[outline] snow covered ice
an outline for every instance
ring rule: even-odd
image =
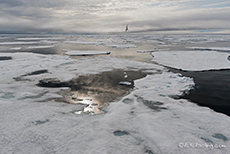
[[[154,56],[153,61],[163,65],[179,69],[193,71],[212,70],[225,69],[229,69],[230,67],[230,63],[228,59],[229,53],[220,52],[214,51],[169,51],[167,52],[153,52],[152,55]]]
[[[206,50],[217,51],[230,52],[230,48],[228,47],[188,47],[189,49],[202,50]]]
[[[136,48],[136,45],[132,44],[117,44],[115,45],[106,45],[107,47],[116,48]]]
[[[35,49],[48,48],[53,48],[55,46],[29,46],[28,49]]]
[[[65,41],[65,43],[79,44],[88,45],[102,45],[106,43],[104,42],[94,42],[80,41],[74,41],[68,40],[70,41]]]
[[[77,56],[83,56],[98,55],[107,55],[111,53],[108,51],[103,51],[105,52],[101,51],[93,51],[89,50],[85,51],[75,50],[67,50],[63,49],[62,52],[63,50],[66,55]]]
[[[27,42],[18,41],[16,42],[0,42],[0,45],[19,45],[32,44],[36,44],[39,42],[31,42],[33,41]]]
[[[172,73],[167,68],[162,65],[188,70],[200,70],[229,68],[228,53],[213,51],[161,51],[153,52],[153,61],[163,65],[135,61],[131,59],[122,59],[109,55],[82,57],[72,57],[71,55],[59,54],[52,54],[54,55],[25,52],[22,49],[15,53],[5,52],[0,52],[0,57],[12,57],[12,59],[0,61],[0,135],[0,153],[38,154],[45,153],[56,153],[61,154],[66,153],[73,154],[77,153],[92,154],[100,154],[104,153],[117,154],[125,153],[130,154],[154,153],[161,154],[178,154],[182,153],[197,154],[215,153],[216,154],[229,153],[230,141],[230,120],[229,116],[214,111],[207,107],[202,107],[195,104],[184,99],[175,99],[192,89],[195,85],[193,78],[183,76],[179,73]],[[60,101],[63,96],[59,92],[70,88],[66,87],[47,88],[36,86],[41,79],[57,79],[64,82],[80,76],[87,76],[101,73],[107,71],[112,71],[118,69],[124,70],[123,77],[128,79],[128,71],[143,71],[148,75],[134,81],[134,88],[125,95],[118,98],[111,102],[107,102],[101,109],[103,113],[94,115],[88,114],[92,108],[86,108],[90,106],[93,107],[94,102],[88,101],[88,102],[73,104]],[[181,40],[185,41],[186,36],[152,36],[148,35],[140,36],[125,36],[118,38],[113,36],[100,36],[92,35],[88,44],[83,42],[85,47],[95,45],[99,48],[111,48],[110,43],[119,44],[123,41],[122,46],[116,46],[112,52],[117,52],[114,50],[133,50],[134,55],[137,51],[148,51],[157,48],[161,48],[159,42],[163,42],[168,45],[172,43],[180,44]],[[50,40],[55,40],[62,41],[64,48],[66,44],[76,45],[80,42],[64,42],[67,41],[75,41],[81,39],[69,39],[69,36],[61,37],[46,37]],[[20,44],[32,46],[27,41],[34,41],[47,40],[42,37],[41,39],[28,37],[19,37],[17,40],[26,42]],[[144,41],[154,43],[148,48],[141,47],[139,50],[138,45]],[[49,43],[30,48],[38,50],[50,45]],[[130,42],[124,42],[122,37],[126,37],[136,45],[131,47]],[[203,60],[205,66],[200,66],[194,62]],[[206,42],[213,41],[213,37],[207,36]],[[110,37],[110,42],[102,44],[97,44],[98,41],[106,42]],[[79,36],[82,40],[86,40],[90,36]],[[1,45],[20,45],[16,43],[2,44]],[[189,66],[184,61],[190,62],[188,57],[192,57]],[[136,53],[140,56],[146,53]],[[211,59],[214,55],[215,59]],[[213,63],[217,65],[210,65]]]

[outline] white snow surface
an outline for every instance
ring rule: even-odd
[[[228,59],[229,54],[228,53],[213,51],[166,51],[164,52],[154,52],[151,54],[155,57],[153,57],[153,61],[163,65],[179,69],[193,71],[209,70],[228,69],[230,68],[230,62]]]
[[[127,60],[119,59],[111,57],[86,57],[88,58],[83,57],[76,60],[72,59],[68,56],[54,55],[45,55],[30,53],[26,53],[20,52],[22,53],[0,53],[0,56],[10,56],[13,60],[4,61],[0,61],[0,71],[1,77],[0,81],[12,81],[11,79],[18,76],[35,71],[43,69],[48,69],[50,72],[50,74],[45,74],[46,78],[57,78],[66,81],[76,77],[76,74],[82,75],[83,74],[95,74],[100,72],[107,71],[115,69],[121,69],[130,67],[135,66],[139,69],[143,68],[147,68],[151,69],[152,65],[148,64],[135,62]],[[159,66],[155,66],[156,69],[163,69]]]

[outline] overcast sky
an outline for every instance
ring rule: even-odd
[[[129,24],[130,32],[154,31],[189,30],[203,31],[210,30],[217,30],[225,32],[230,32],[230,0],[0,0],[0,32],[45,32],[76,33],[80,32],[87,33],[114,32],[124,32],[126,24]]]

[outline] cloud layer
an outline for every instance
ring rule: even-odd
[[[230,3],[225,0],[218,1],[218,3],[212,0],[202,0],[204,1],[190,0],[128,0],[124,1],[118,0],[80,0],[76,1],[72,0],[22,0],[9,0],[11,1],[0,0],[0,32],[55,32],[76,33],[81,32],[85,33],[114,32],[123,32],[126,24],[130,24],[130,32],[144,31],[175,30],[210,30],[208,29],[222,30],[229,29],[230,25]]]

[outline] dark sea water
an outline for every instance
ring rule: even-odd
[[[212,71],[192,72],[180,72],[185,76],[191,77],[194,79],[195,85],[195,89],[191,91],[190,92],[181,98],[187,99],[201,106],[206,106],[214,110],[215,111],[226,114],[226,115],[230,116],[230,70],[215,70],[217,71]]]

